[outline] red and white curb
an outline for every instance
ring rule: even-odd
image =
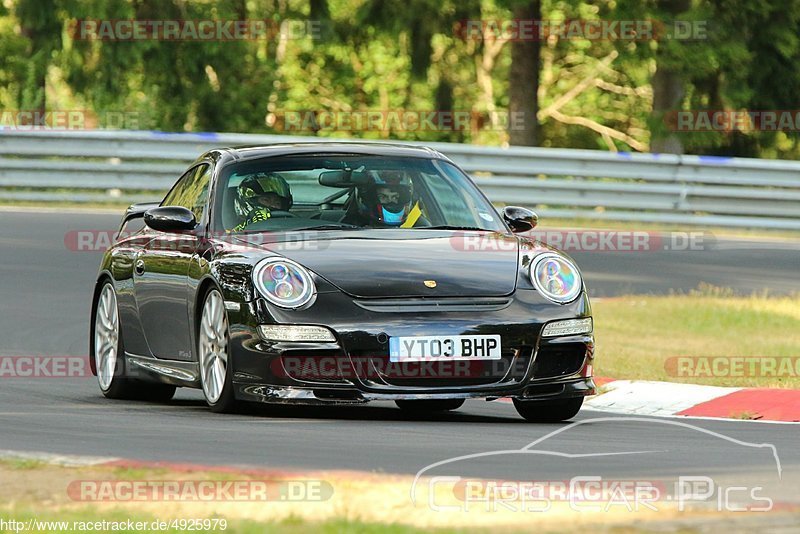
[[[684,416],[790,422],[800,422],[800,390],[765,388],[749,388],[727,387],[665,382],[597,379],[600,394],[587,399],[584,405],[588,409],[618,413],[655,416]]]

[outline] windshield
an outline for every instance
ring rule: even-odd
[[[214,218],[216,226],[227,232],[239,233],[315,229],[348,229],[371,228],[428,230],[438,228],[481,230],[500,232],[507,231],[493,207],[461,171],[445,161],[420,158],[391,158],[355,155],[312,156],[268,158],[233,164],[225,168],[220,177]]]

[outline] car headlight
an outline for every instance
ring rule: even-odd
[[[281,258],[267,258],[258,263],[253,271],[253,281],[258,292],[268,300],[278,306],[292,309],[301,307],[308,303],[314,296],[316,291],[314,284],[308,271],[300,265],[290,260]]]
[[[566,303],[572,301],[580,294],[582,287],[582,282],[580,274],[576,266],[564,257],[554,253],[546,253],[538,256],[533,260],[530,271],[530,277],[533,284],[546,298],[558,303]]]

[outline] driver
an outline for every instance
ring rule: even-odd
[[[294,202],[289,185],[284,178],[277,174],[271,173],[258,173],[247,177],[239,184],[234,201],[235,212],[242,222],[231,231],[244,231],[251,224],[271,218],[273,211],[288,211]]]
[[[355,213],[351,213],[348,222],[360,225],[383,226],[409,228],[428,224],[422,213],[419,200],[414,198],[413,184],[405,171],[382,171],[373,177],[373,183],[357,188],[355,203]]]

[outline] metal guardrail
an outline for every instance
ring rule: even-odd
[[[495,203],[524,205],[534,208],[544,217],[597,219],[800,230],[800,162],[660,154],[633,154],[586,150],[513,147],[503,148],[446,143],[418,143],[438,149],[464,168]],[[158,199],[201,152],[214,147],[261,144],[328,141],[332,138],[239,134],[185,134],[125,131],[40,131],[0,130],[0,199],[87,202],[115,200],[135,201]]]

